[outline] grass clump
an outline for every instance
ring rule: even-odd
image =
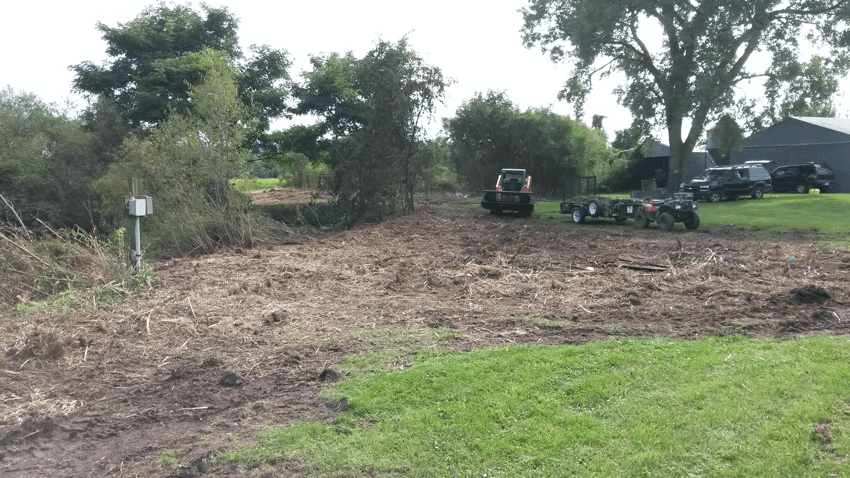
[[[800,340],[763,340],[739,338],[709,338],[696,341],[652,340],[605,341],[577,347],[514,346],[426,359],[403,371],[387,371],[335,383],[325,396],[344,405],[345,410],[331,423],[308,422],[286,427],[270,427],[261,434],[259,445],[238,448],[226,457],[235,463],[272,465],[294,458],[308,465],[310,476],[838,476],[850,473],[850,359],[848,338],[823,336]]]
[[[0,304],[15,306],[17,311],[38,310],[50,307],[45,301],[52,300],[52,306],[72,310],[84,309],[90,306],[97,307],[97,303],[110,303],[123,298],[154,278],[151,271],[145,270],[137,274],[132,266],[124,239],[124,230],[120,229],[108,237],[77,230],[54,230],[45,225],[44,230],[39,234],[22,227],[0,226]]]

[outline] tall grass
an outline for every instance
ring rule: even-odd
[[[843,476],[850,473],[850,338],[821,336],[802,340],[764,340],[739,338],[709,338],[696,341],[660,340],[604,341],[577,347],[520,346],[481,350],[445,357],[423,358],[407,370],[356,377],[327,389],[326,396],[347,410],[332,422],[313,421],[265,429],[258,445],[241,447],[225,457],[241,464],[276,464],[295,459],[308,466],[308,476],[733,476]]]
[[[85,298],[85,305],[96,301],[98,297],[127,295],[152,275],[147,271],[136,274],[132,263],[129,259],[127,246],[124,241],[124,230],[120,229],[108,237],[102,237],[96,232],[90,233],[79,230],[55,230],[42,223],[44,230],[37,234],[26,228],[0,225],[0,304],[14,305],[36,301],[68,292],[87,290],[91,295],[91,300]]]

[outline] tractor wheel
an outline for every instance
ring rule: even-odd
[[[687,230],[694,230],[698,228],[700,223],[700,219],[698,214],[695,212],[690,215],[690,216],[686,218],[683,222]]]
[[[575,206],[572,210],[571,216],[573,223],[578,224],[583,223],[585,219],[585,215],[584,215],[581,206]]]
[[[713,191],[712,191],[709,198],[709,202],[716,203],[721,201],[723,197],[723,193],[722,190],[715,190]]]
[[[668,212],[662,212],[658,217],[657,222],[659,227],[664,230],[668,232],[672,230],[674,226],[675,220],[672,214]]]
[[[634,219],[634,227],[640,229],[648,227],[649,223],[646,213],[642,208],[636,212]]]
[[[753,199],[762,199],[764,195],[764,191],[763,187],[759,186],[757,186],[753,191],[751,197]]]
[[[808,188],[806,184],[805,183],[801,183],[796,186],[795,191],[796,193],[803,194],[808,193]]]
[[[588,205],[588,212],[591,217],[595,218],[599,217],[601,210],[601,205],[600,201],[596,199],[592,199]]]

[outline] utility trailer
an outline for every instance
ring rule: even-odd
[[[676,222],[682,222],[688,230],[696,230],[699,226],[698,204],[686,193],[669,193],[663,190],[649,190],[633,191],[630,198],[617,198],[594,195],[583,185],[578,189],[579,194],[566,199],[566,187],[564,200],[560,205],[560,214],[569,214],[573,222],[577,224],[583,223],[587,217],[613,219],[618,223],[630,218],[634,219],[634,227],[639,228],[647,228],[650,222],[657,222],[658,226],[667,231],[672,230]],[[595,189],[595,180],[587,182]]]
[[[531,176],[527,176],[525,169],[502,169],[497,181],[495,190],[484,190],[480,206],[489,210],[491,215],[500,215],[505,211],[516,211],[522,216],[530,216],[534,210],[533,194],[530,190],[531,182]]]

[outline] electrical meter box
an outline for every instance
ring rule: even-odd
[[[127,202],[127,206],[129,215],[139,217],[149,215],[153,213],[152,198],[148,196],[144,196],[136,198],[130,198]]]

